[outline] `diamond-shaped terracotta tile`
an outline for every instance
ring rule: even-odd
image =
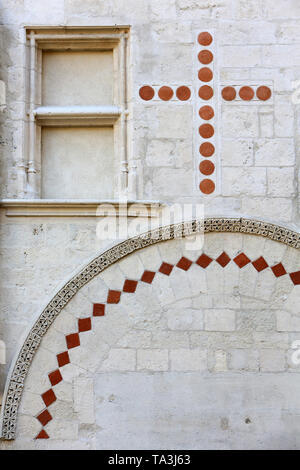
[[[119,291],[113,290],[109,290],[107,299],[107,303],[110,304],[118,304],[120,300],[121,294],[121,292]]]
[[[154,278],[155,274],[155,272],[145,270],[141,278],[141,281],[147,283],[151,284]]]
[[[216,263],[217,261],[219,265],[220,264],[223,268],[227,266],[227,265],[231,260],[229,256],[228,256],[226,252],[224,252],[216,259]]]
[[[278,277],[282,276],[287,274],[287,273],[282,263],[278,263],[278,264],[274,266],[271,268],[275,276]]]
[[[214,260],[208,256],[207,255],[203,253],[198,259],[196,262],[197,264],[203,268],[205,268]]]
[[[54,386],[56,385],[63,380],[62,376],[59,369],[56,370],[48,374],[49,379],[52,386]]]
[[[123,292],[132,293],[134,293],[136,289],[138,282],[139,281],[126,279],[124,283],[123,290]]]
[[[93,316],[104,316],[105,314],[105,304],[94,304],[93,307]]]
[[[89,317],[85,318],[82,318],[78,319],[78,328],[79,332],[84,332],[88,331],[92,329],[91,318]]]
[[[51,389],[50,389],[43,394],[42,393],[42,398],[46,406],[47,407],[51,405],[52,403],[56,401],[56,396],[53,390]]]
[[[160,268],[159,267],[159,272],[161,272],[161,273],[169,276],[170,275],[172,271],[174,266],[170,264],[163,262]]]
[[[294,284],[295,285],[299,285],[300,283],[300,271],[298,271],[296,272],[290,273],[290,277],[292,281]]]
[[[261,256],[256,260],[252,262],[252,264],[259,273],[268,267],[268,265],[264,258]]]
[[[35,439],[49,439],[49,436],[45,430],[41,430],[39,434],[37,435]]]
[[[52,420],[52,417],[48,410],[47,409],[45,410],[37,416],[37,418],[42,425],[45,426],[48,422]]]
[[[70,349],[80,346],[80,340],[78,332],[73,334],[67,335],[66,338],[67,348]]]
[[[181,269],[187,271],[191,266],[193,264],[192,261],[191,261],[185,257],[182,257],[179,261],[176,266]]]
[[[250,263],[251,260],[243,253],[240,254],[234,258],[234,262],[236,263],[239,268],[243,268],[245,266]]]
[[[70,360],[69,356],[68,351],[65,351],[65,352],[58,354],[57,355],[57,359],[59,367],[62,367],[70,363]]]

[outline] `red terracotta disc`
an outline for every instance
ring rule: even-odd
[[[158,95],[160,99],[166,101],[170,100],[173,96],[174,93],[173,92],[172,88],[171,88],[167,86],[164,86],[160,88],[158,92]]]
[[[215,185],[213,181],[209,179],[205,179],[203,180],[202,180],[199,187],[202,192],[202,193],[207,194],[211,194],[215,189]]]
[[[204,124],[199,127],[199,133],[201,137],[207,139],[207,138],[211,138],[214,134],[214,129],[212,125],[208,124]]]
[[[199,168],[200,172],[205,175],[210,175],[214,172],[215,168],[215,166],[212,162],[208,160],[205,160],[200,163]]]
[[[142,99],[147,101],[152,99],[153,98],[155,93],[154,89],[150,86],[142,86],[139,91],[139,95]]]
[[[254,96],[254,92],[252,88],[248,86],[245,86],[241,88],[239,92],[239,95],[242,100],[248,101],[252,100]]]
[[[204,82],[208,82],[212,80],[213,76],[212,70],[211,69],[207,67],[202,67],[198,72],[198,76],[199,80],[203,81]]]
[[[257,88],[256,92],[257,98],[264,101],[269,99],[270,98],[272,93],[270,88],[266,86],[261,86]]]
[[[236,91],[234,87],[229,86],[222,88],[222,95],[223,99],[227,101],[231,101],[235,99],[236,95]]]
[[[208,32],[201,32],[198,36],[198,42],[200,45],[207,46],[211,44],[213,40],[213,39],[210,33]]]
[[[205,120],[209,120],[213,118],[214,116],[214,111],[212,107],[207,105],[200,108],[199,112],[199,116],[203,119]]]
[[[181,86],[177,88],[176,93],[177,98],[182,101],[185,101],[189,99],[191,95],[191,91],[190,91],[189,87],[185,86]]]
[[[199,92],[199,97],[203,99],[203,100],[207,100],[211,99],[214,93],[212,88],[211,87],[207,85],[204,85],[200,87]]]
[[[209,157],[213,155],[215,150],[215,149],[214,145],[209,142],[205,142],[201,144],[199,150],[200,154],[204,157]]]
[[[198,59],[200,63],[204,64],[208,64],[212,62],[213,60],[213,53],[210,51],[205,49],[205,50],[200,51],[198,55]]]

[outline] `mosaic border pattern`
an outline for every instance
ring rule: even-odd
[[[174,239],[198,233],[223,232],[237,232],[258,235],[283,243],[293,248],[300,249],[300,234],[281,226],[252,219],[236,218],[207,218],[203,221],[184,222],[174,225],[158,228],[124,241],[111,248],[96,258],[68,282],[59,291],[49,303],[33,326],[24,343],[15,362],[12,372],[8,380],[8,385],[3,401],[1,439],[11,440],[15,439],[18,409],[23,391],[25,380],[33,358],[40,344],[43,337],[61,311],[82,287],[109,266],[131,253],[148,246],[167,240]]]
[[[260,256],[253,261],[243,252],[231,257],[224,251],[217,257],[212,258],[202,252],[198,259],[193,261],[183,256],[176,262],[171,264],[163,261],[159,268],[154,271],[144,270],[143,274],[137,278],[133,279],[126,277],[122,287],[118,290],[111,289],[107,286],[106,299],[102,298],[102,303],[94,303],[92,315],[77,318],[77,330],[73,329],[69,334],[65,334],[66,349],[56,355],[57,368],[49,371],[48,376],[51,387],[40,395],[45,405],[41,411],[35,417],[42,426],[35,439],[49,439],[50,437],[45,427],[53,418],[49,408],[57,399],[54,388],[64,380],[60,370],[65,366],[72,363],[69,353],[70,350],[81,346],[81,335],[88,331],[92,331],[93,327],[92,318],[104,317],[107,305],[114,304],[121,304],[123,293],[131,294],[135,294],[137,288],[140,283],[152,284],[155,277],[158,273],[167,276],[171,276],[176,270],[173,268],[178,268],[186,272],[190,269],[192,265],[196,265],[205,270],[213,262],[218,263],[224,270],[232,260],[240,269],[251,264],[258,273],[269,269],[277,279],[283,276],[289,276],[291,282],[295,285],[300,285],[300,271],[291,272],[287,272],[282,263],[280,262],[272,266],[268,264],[264,257]]]

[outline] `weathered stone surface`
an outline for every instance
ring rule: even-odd
[[[286,241],[284,232],[273,233],[269,226],[275,240],[252,234],[218,232],[206,235],[204,245],[190,251],[185,240],[170,241],[142,249],[105,270],[83,287],[67,304],[42,339],[27,376],[19,410],[15,443],[1,442],[0,449],[195,448],[282,448],[299,449],[299,366],[292,363],[293,341],[299,340],[299,279],[300,261],[298,250],[274,240]],[[30,197],[31,188],[20,192],[20,162],[29,160],[26,141],[28,102],[28,61],[25,55],[24,24],[48,26],[80,25],[85,26],[131,25],[129,36],[128,131],[127,137],[129,166],[137,162],[137,199],[160,199],[165,205],[159,217],[150,220],[155,224],[166,223],[167,206],[174,202],[203,205],[205,217],[250,217],[279,225],[288,225],[299,233],[298,161],[299,157],[299,74],[300,10],[298,2],[291,0],[220,0],[215,1],[179,0],[109,0],[105,1],[51,0],[46,3],[29,0],[6,0],[1,7],[0,48],[1,79],[6,84],[6,110],[0,112],[0,198]],[[5,209],[1,209],[0,220],[1,269],[0,340],[6,342],[6,364],[0,364],[0,397],[3,392],[11,361],[25,340],[27,332],[59,289],[94,258],[113,245],[111,240],[100,240],[97,227],[101,219],[92,217],[6,217]],[[206,160],[215,164],[215,173],[206,176],[215,180],[216,190],[210,195],[200,194],[199,150],[199,106],[211,103],[215,112],[213,119],[215,153]],[[101,175],[93,174],[94,183],[86,188],[83,178],[90,166],[88,152],[81,151],[77,163],[80,170],[80,185],[89,193],[111,198],[118,194],[122,149],[115,132],[115,159],[109,158],[110,176],[106,189]],[[214,96],[210,103],[202,103],[198,97],[198,33],[209,30],[214,40],[206,47],[215,55],[212,63]],[[247,103],[238,97],[232,102],[225,102],[219,93],[224,85],[256,88],[263,85],[271,87],[272,97],[264,102],[255,97]],[[33,440],[42,428],[36,417],[46,407],[40,395],[52,388],[57,400],[48,407],[52,418],[44,428],[51,438]],[[183,84],[191,90],[191,100],[182,103],[174,96],[169,103],[158,98],[158,88],[170,85],[174,91]],[[51,172],[66,155],[69,142],[62,138],[56,141],[56,161],[43,166]],[[57,172],[62,182],[72,182],[76,147],[65,162],[65,174]],[[147,102],[139,98],[139,88],[145,84],[155,88],[155,98]],[[106,304],[108,289],[121,291],[119,304]],[[139,281],[135,293],[122,291],[126,279]],[[63,380],[52,387],[48,376],[59,368]],[[205,269],[196,262],[202,251],[213,260]],[[93,303],[105,304],[105,316],[93,317]],[[66,336],[79,333],[80,345],[68,348]],[[47,192],[56,198],[63,189],[56,179]],[[243,268],[232,260],[243,252],[251,261]],[[252,263],[262,255],[268,265],[260,273]],[[186,270],[176,266],[183,255],[194,263]],[[79,319],[90,319],[91,330],[79,331]],[[223,251],[230,257],[229,264],[223,267],[216,261]],[[150,283],[140,281],[145,270],[156,273]],[[171,273],[158,272],[163,261],[173,266]],[[58,356],[63,353],[71,361],[59,367]],[[68,80],[65,95],[72,98],[72,80]],[[140,231],[147,231],[150,221],[143,217]],[[91,87],[87,91],[92,104],[97,104]],[[93,75],[84,68],[86,77],[94,87]],[[286,273],[270,269],[282,263]],[[120,89],[115,88],[114,99],[117,105]],[[37,178],[47,182],[37,167]],[[53,97],[59,97],[54,79]],[[16,376],[23,381],[23,367]],[[29,358],[21,356],[22,367]],[[60,76],[62,91],[65,77]]]

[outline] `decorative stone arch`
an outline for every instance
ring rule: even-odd
[[[58,315],[67,304],[83,286],[108,267],[129,254],[146,247],[164,241],[199,233],[224,232],[240,233],[258,235],[283,243],[296,249],[300,249],[300,234],[283,227],[260,221],[241,218],[208,218],[203,222],[195,221],[162,227],[127,240],[114,246],[97,257],[69,281],[52,299],[32,327],[12,367],[10,376],[8,378],[3,402],[1,435],[3,439],[11,440],[15,438],[18,409],[27,375],[33,358],[40,344],[43,337]],[[293,282],[298,284],[299,272],[290,274]],[[295,274],[295,282],[291,276]]]

